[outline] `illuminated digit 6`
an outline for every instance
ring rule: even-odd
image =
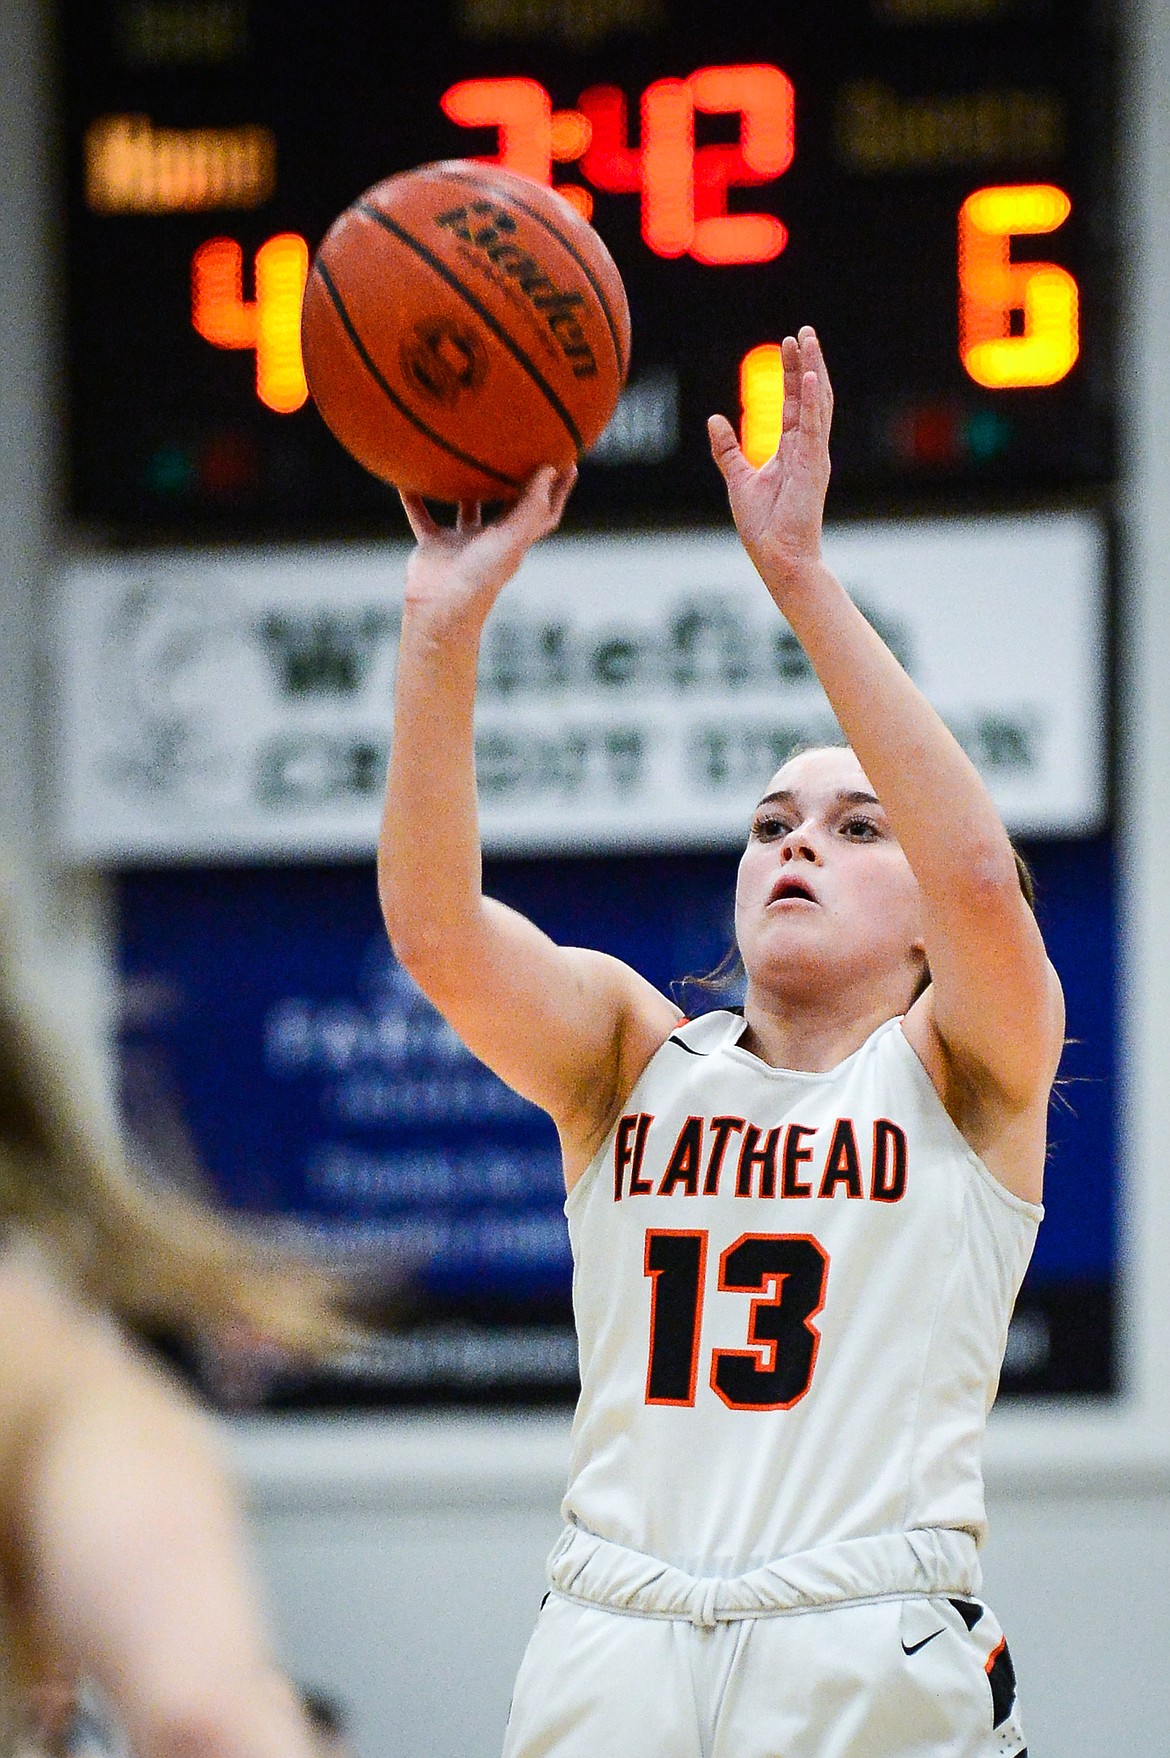
[[[1051,385],[1065,377],[1079,354],[1078,283],[1066,269],[1047,262],[1011,262],[1010,236],[1054,232],[1072,211],[1069,197],[1056,186],[1040,184],[981,188],[970,195],[960,208],[958,249],[960,354],[965,371],[980,385],[996,389]],[[1013,334],[1012,313],[1021,313],[1020,332]]]

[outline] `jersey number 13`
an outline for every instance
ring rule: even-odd
[[[732,1409],[771,1410],[792,1408],[809,1389],[821,1336],[812,1322],[823,1306],[829,1259],[819,1242],[804,1234],[744,1234],[720,1255],[718,1286],[723,1291],[756,1293],[747,1321],[747,1349],[714,1349],[709,1380],[716,1394]],[[647,1230],[643,1273],[652,1280],[646,1403],[693,1407],[695,1399],[708,1241],[707,1231]]]

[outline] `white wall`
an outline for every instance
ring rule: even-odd
[[[555,1536],[567,1454],[566,1419],[532,1416],[510,1420],[440,1418],[297,1423],[278,1434],[260,1424],[238,1425],[232,1438],[252,1488],[256,1540],[287,1663],[306,1682],[327,1682],[350,1703],[360,1758],[496,1758],[513,1677],[543,1594],[542,1562]],[[1054,1472],[1035,1445],[1030,1459],[1000,1446],[988,1482],[992,1537],[985,1559],[985,1593],[1007,1631],[1017,1667],[1031,1751],[1065,1758],[1165,1758],[1170,1742],[1170,1624],[1165,1609],[1170,1567],[1170,1473],[1160,1466],[1080,1466]]]
[[[992,1537],[986,1558],[986,1595],[1006,1629],[1018,1671],[1025,1724],[1033,1754],[1062,1758],[1159,1757],[1170,1748],[1170,1639],[1166,1614],[1166,1585],[1170,1563],[1170,1486],[1164,1473],[1117,1473],[1109,1483],[1087,1492],[1053,1489],[1041,1480],[1014,1490],[991,1483]]]
[[[327,1683],[348,1703],[360,1758],[498,1757],[513,1679],[545,1589],[544,1562],[556,1534],[567,1452],[567,1421],[537,1417],[525,1419],[342,1422],[340,1435],[318,1423],[273,1451],[270,1435],[236,1437],[253,1486],[258,1549],[288,1664],[301,1681]]]
[[[1071,1758],[1162,1758],[1170,1741],[1170,1624],[1163,1603],[1170,1574],[1170,1170],[1165,1164],[1163,1098],[1170,1084],[1170,387],[1170,10],[1162,0],[1132,0],[1135,44],[1125,219],[1136,274],[1127,297],[1128,454],[1125,514],[1129,567],[1122,706],[1128,986],[1126,1144],[1132,1395],[1117,1411],[1094,1417],[1069,1409],[995,1422],[988,1473],[992,1524],[986,1588],[1011,1634],[1030,1720],[1032,1749]],[[542,1559],[555,1530],[566,1444],[563,1421],[412,1420],[239,1429],[232,1436],[251,1484],[257,1547],[286,1658],[299,1677],[341,1690],[356,1710],[361,1758],[476,1758],[496,1752],[513,1672],[540,1596]],[[107,942],[102,885],[54,875],[45,836],[44,759],[53,732],[40,640],[55,543],[52,515],[57,424],[46,176],[51,143],[43,98],[45,7],[40,0],[4,0],[0,88],[0,264],[0,854],[37,941],[37,966],[80,1060],[96,1071],[103,1056]]]

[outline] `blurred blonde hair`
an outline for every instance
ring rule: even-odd
[[[66,1282],[89,1300],[129,1320],[195,1334],[241,1324],[297,1356],[319,1357],[353,1339],[353,1330],[339,1317],[327,1279],[313,1267],[249,1242],[202,1204],[144,1175],[65,1070],[65,1058],[22,990],[11,932],[0,919],[0,1225],[32,1234]]]

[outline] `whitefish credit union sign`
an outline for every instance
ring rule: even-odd
[[[373,850],[388,747],[406,548],[393,545],[80,559],[63,574],[58,603],[62,734],[57,769],[61,852],[78,863],[331,858]],[[776,612],[732,532],[554,539],[533,552],[492,613],[483,647],[475,748],[485,845],[496,853],[717,846],[740,842],[753,802],[792,744],[836,736],[828,705],[793,635]],[[825,553],[851,593],[949,723],[987,780],[1011,829],[1028,834],[1083,834],[1100,827],[1106,803],[1106,544],[1099,521],[1071,514],[853,526],[828,533]]]

